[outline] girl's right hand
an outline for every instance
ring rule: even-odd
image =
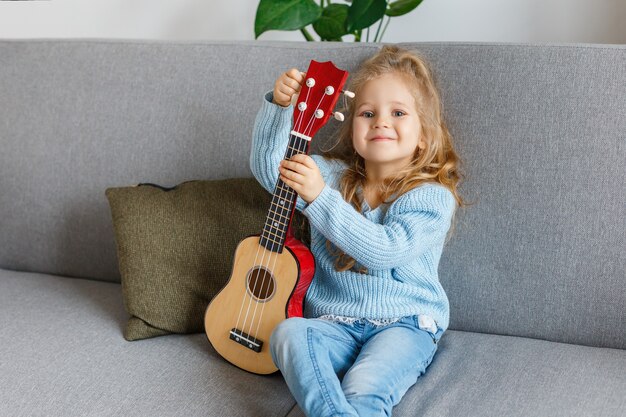
[[[276,81],[273,92],[273,103],[277,104],[283,107],[288,107],[291,103],[293,96],[299,93],[302,84],[305,78],[305,73],[300,72],[297,68],[293,68],[282,74]]]

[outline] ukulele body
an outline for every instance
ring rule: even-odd
[[[236,249],[231,275],[225,287],[213,298],[205,313],[205,330],[210,343],[221,356],[239,368],[258,374],[270,374],[278,370],[273,362],[269,349],[270,336],[275,327],[283,320],[290,317],[302,317],[304,300],[308,288],[313,278],[315,267],[314,258],[308,248],[289,233],[286,239],[284,248],[281,253],[270,251],[261,245],[259,235],[251,236],[241,241]]]

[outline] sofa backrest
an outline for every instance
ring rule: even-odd
[[[455,228],[440,263],[440,277],[451,303],[451,329],[525,336],[586,345],[626,348],[626,47],[602,45],[528,45],[441,43],[402,44],[422,52],[432,64],[442,92],[447,120],[467,175],[460,191],[472,205],[458,212]],[[149,181],[169,187],[187,180],[251,176],[248,165],[251,129],[264,92],[270,90],[277,75],[293,66],[305,70],[310,59],[329,60],[351,72],[379,46],[363,44],[267,42],[177,42],[102,40],[2,40],[0,48],[0,267],[119,282],[112,223],[104,189]],[[333,121],[316,136],[314,147],[327,142],[336,125]]]

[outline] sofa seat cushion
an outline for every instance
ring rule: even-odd
[[[285,416],[295,403],[280,374],[262,377],[237,369],[223,360],[211,347],[205,335],[174,335],[133,342],[124,341],[122,332],[128,316],[123,307],[121,286],[117,284],[33,273],[15,272],[0,269],[0,404],[0,416],[221,416]]]
[[[240,370],[225,362],[211,347],[204,335],[173,335],[133,342],[126,342],[121,335],[127,317],[123,307],[121,287],[117,284],[0,269],[0,373],[3,387],[0,393],[0,415],[15,416],[48,415],[100,416],[105,415],[146,416],[160,415],[167,416],[302,416],[280,374],[258,376]],[[428,370],[394,410],[394,417],[429,416],[626,416],[626,351],[565,344],[525,338],[448,330],[440,342],[439,351]]]
[[[489,416],[497,417],[558,416],[584,416],[621,417],[626,416],[626,350],[589,347],[525,338],[448,330],[444,335],[439,345],[438,352],[426,373],[407,393],[399,405],[394,408],[393,417],[421,416],[425,417],[460,416],[478,417]],[[288,417],[303,417],[302,411],[296,406]]]

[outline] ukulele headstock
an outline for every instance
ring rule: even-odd
[[[310,140],[317,132],[330,118],[333,114],[333,110],[348,76],[348,72],[337,68],[331,61],[321,62],[311,60],[310,64],[305,76],[305,81],[303,84],[294,109],[294,131]]]

